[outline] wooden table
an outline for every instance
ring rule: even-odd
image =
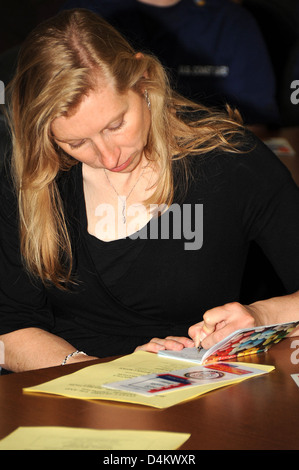
[[[266,353],[249,357],[245,362],[275,365],[275,370],[265,375],[223,388],[164,410],[160,410],[140,405],[94,400],[87,401],[56,396],[22,393],[22,388],[35,385],[85,367],[87,363],[13,374],[0,377],[0,438],[3,438],[19,426],[41,426],[48,425],[82,427],[98,429],[129,429],[173,431],[191,433],[190,439],[181,447],[180,452],[193,450],[230,449],[257,450],[299,449],[299,388],[289,374],[299,373],[299,337],[285,339]]]

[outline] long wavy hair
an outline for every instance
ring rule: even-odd
[[[18,199],[20,240],[22,256],[28,271],[45,282],[49,281],[58,287],[64,288],[71,279],[72,265],[72,248],[60,194],[57,185],[57,177],[78,162],[57,146],[51,133],[51,124],[57,117],[70,115],[90,91],[94,90],[99,79],[112,81],[118,93],[126,93],[130,88],[141,94],[146,87],[151,101],[151,125],[145,152],[147,158],[159,163],[160,177],[153,193],[147,204],[171,204],[174,196],[174,166],[184,177],[184,183],[179,186],[186,189],[188,182],[188,155],[202,155],[217,148],[237,153],[236,137],[243,132],[242,124],[230,113],[217,112],[187,100],[172,91],[166,73],[158,60],[148,53],[138,54],[124,38],[109,24],[95,13],[82,9],[76,9],[62,12],[37,26],[28,37],[21,48],[16,73],[7,90],[9,105],[9,119],[13,143],[12,164],[12,174]]]

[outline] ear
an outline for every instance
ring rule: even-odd
[[[144,56],[141,52],[137,52],[135,55],[136,59],[143,59],[144,57]]]
[[[135,55],[136,59],[140,60],[144,59],[144,54],[140,52],[137,52]],[[147,70],[143,73],[142,78],[149,78],[149,75]]]

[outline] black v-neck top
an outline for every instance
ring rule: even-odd
[[[144,244],[144,240],[134,240],[128,237],[108,242],[103,241],[88,233],[86,233],[86,242],[91,255],[94,261],[95,266],[98,273],[102,278],[106,286],[113,290],[119,281],[120,282],[132,265],[142,249]]]
[[[181,213],[188,207],[192,214],[192,224],[195,224],[196,209],[202,207],[203,216],[197,220],[198,238],[203,237],[198,249],[191,249],[191,237],[182,222],[179,237],[177,227],[170,230],[168,239],[160,229],[157,237],[151,237],[151,223],[141,230],[135,240],[129,237],[111,242],[104,242],[88,234],[83,188],[81,163],[77,165],[61,178],[59,184],[73,245],[74,261],[74,275],[78,283],[65,292],[54,287],[45,287],[38,281],[32,281],[23,268],[20,256],[15,199],[4,171],[1,177],[0,202],[0,334],[28,327],[42,328],[64,338],[77,348],[91,355],[102,357],[129,353],[153,337],[164,337],[168,335],[187,335],[189,327],[200,320],[207,309],[240,299],[241,284],[249,245],[253,241],[259,245],[273,265],[287,292],[292,293],[299,289],[299,191],[286,169],[269,149],[250,135],[242,153],[236,155],[217,152],[202,157],[192,157],[193,178],[184,201],[180,203]],[[159,219],[160,224],[171,220],[165,212]]]

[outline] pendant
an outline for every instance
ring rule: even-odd
[[[126,197],[124,196],[119,196],[122,206],[121,212],[122,218],[123,225],[124,224],[126,224]]]
[[[126,205],[127,204],[123,203],[122,210],[123,223],[126,224]]]

